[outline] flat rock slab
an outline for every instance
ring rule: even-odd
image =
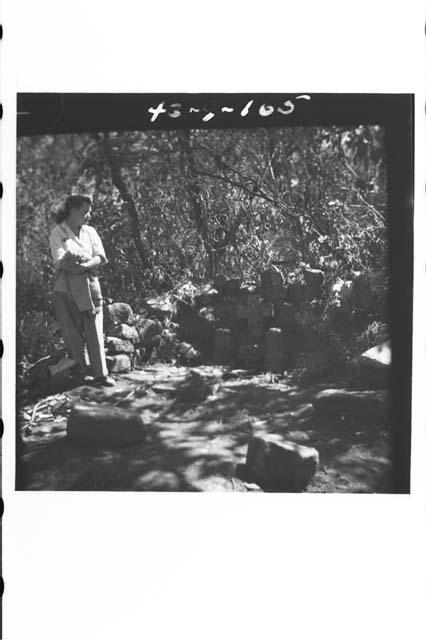
[[[249,441],[246,462],[246,466],[256,482],[266,490],[272,491],[295,492],[302,491],[306,488],[318,469],[319,461],[319,455],[316,449],[284,440],[276,436],[252,436]]]
[[[389,410],[389,400],[388,393],[383,390],[373,390],[367,391],[359,390],[335,389],[327,389],[315,395],[312,401],[313,406],[316,413],[324,417],[331,416],[351,416],[355,418],[387,419]]]
[[[146,427],[143,420],[139,414],[116,407],[104,407],[97,405],[78,403],[74,406],[68,419],[67,434],[70,441],[74,444],[105,447],[110,446],[123,446],[143,441],[146,436]]]

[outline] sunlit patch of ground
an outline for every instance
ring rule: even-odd
[[[388,424],[354,418],[350,420],[341,418],[319,419],[310,403],[314,395],[324,387],[320,385],[301,387],[282,380],[276,381],[267,375],[223,380],[217,368],[199,367],[202,376],[212,376],[206,388],[193,388],[187,384],[189,373],[185,368],[157,365],[120,376],[115,388],[103,389],[81,387],[52,398],[43,399],[41,418],[34,416],[34,406],[25,408],[25,415],[33,418],[22,422],[23,446],[19,470],[19,490],[149,491],[238,491],[259,490],[257,486],[237,478],[236,467],[244,462],[250,434],[274,433],[296,442],[317,448],[320,455],[320,468],[306,491],[313,492],[391,492],[391,455]],[[74,400],[100,403],[106,406],[117,406],[139,412],[147,423],[148,435],[144,443],[113,450],[84,448],[71,445],[66,436],[66,420]]]

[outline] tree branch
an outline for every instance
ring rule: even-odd
[[[133,198],[128,190],[121,173],[121,169],[114,155],[110,140],[109,133],[104,133],[102,137],[98,134],[94,134],[97,140],[102,142],[106,157],[111,171],[112,181],[114,185],[118,190],[122,199],[126,205],[126,209],[130,219],[132,230],[132,237],[137,253],[142,264],[146,268],[152,268],[152,262],[142,239],[142,235],[136,207]]]

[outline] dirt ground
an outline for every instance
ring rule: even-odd
[[[135,491],[261,491],[258,486],[241,478],[238,466],[244,463],[250,434],[278,433],[285,439],[315,447],[319,452],[321,466],[308,487],[307,492],[341,492],[364,493],[391,491],[391,453],[389,427],[384,421],[351,419],[336,416],[332,419],[319,418],[312,406],[312,397],[326,385],[299,386],[282,379],[278,380],[269,374],[250,376],[227,375],[218,367],[201,367],[193,369],[210,382],[200,390],[188,386],[189,369],[165,365],[156,365],[117,376],[115,388],[102,389],[85,386],[43,400],[44,408],[40,418],[33,406],[25,407],[26,416],[32,419],[22,422],[23,449],[18,467],[18,489],[28,490]],[[67,416],[75,400],[125,408],[139,412],[146,422],[148,435],[144,443],[113,449],[92,449],[70,444],[66,435]]]

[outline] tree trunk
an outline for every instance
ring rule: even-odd
[[[179,137],[182,145],[181,164],[181,170],[187,180],[189,197],[191,202],[194,222],[199,236],[203,243],[208,258],[207,271],[208,277],[213,279],[215,275],[215,260],[214,251],[212,247],[211,236],[204,207],[202,201],[201,189],[198,180],[196,165],[194,156],[190,141],[190,131],[183,131]],[[186,159],[186,165],[182,160]]]
[[[119,191],[120,195],[126,206],[126,210],[129,216],[131,224],[133,241],[140,260],[144,268],[152,268],[152,262],[149,256],[148,250],[142,239],[141,229],[139,223],[137,210],[133,198],[128,190],[121,173],[121,169],[113,153],[112,147],[110,142],[109,133],[104,133],[102,139],[105,154],[111,171],[112,181],[114,185]]]

